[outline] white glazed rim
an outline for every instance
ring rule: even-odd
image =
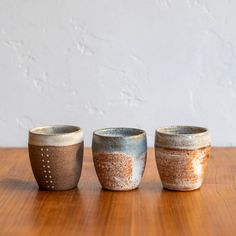
[[[80,132],[81,130],[81,128],[77,126],[69,125],[50,125],[52,126],[47,126],[37,127],[30,129],[30,131],[29,132],[36,135],[55,136],[60,135],[67,135],[73,133]],[[57,129],[64,129],[65,131],[65,132],[46,133],[45,131],[45,133],[41,132],[36,132],[38,131],[46,129],[44,130]],[[66,131],[67,129],[69,131]]]
[[[210,134],[207,128],[200,127],[194,126],[169,126],[161,128],[160,128],[156,130],[155,141],[155,146],[158,147],[168,148],[181,149],[192,150],[209,146],[211,145],[211,139]]]
[[[209,131],[207,128],[195,126],[179,125],[175,125],[171,126],[167,126],[156,129],[156,132],[162,134],[160,135],[178,136],[195,136],[204,135],[208,133]],[[188,132],[184,132],[185,129]]]
[[[83,140],[83,132],[81,128],[76,126],[68,125],[51,125],[53,126],[48,126],[38,127],[34,128],[29,131],[29,144],[40,146],[64,146],[76,144],[81,143]]]

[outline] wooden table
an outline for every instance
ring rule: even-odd
[[[112,235],[140,235],[144,236],[153,235],[169,235],[173,236],[180,235],[196,235],[200,236],[211,235],[218,235],[223,236],[236,235],[236,148],[214,148],[210,159],[208,171],[204,184],[200,190],[189,192],[178,192],[163,190],[156,167],[153,149],[150,148],[145,173],[139,189],[128,192],[112,192],[102,190],[96,176],[92,161],[90,148],[85,151],[82,175],[77,189],[61,192],[47,192],[39,191],[36,183],[33,177],[28,156],[27,149],[9,149],[1,148],[0,153],[0,235],[43,235],[66,235]]]

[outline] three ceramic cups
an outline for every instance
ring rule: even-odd
[[[77,187],[81,173],[83,158],[83,132],[78,126],[55,126],[35,128],[29,131],[29,152],[30,160],[33,172],[40,189],[45,190],[67,190]],[[180,191],[187,191],[196,189],[201,187],[204,177],[210,152],[210,136],[208,130],[204,128],[185,126],[172,126],[156,130],[155,143],[155,150],[156,162],[162,183],[163,187],[168,189]],[[107,128],[94,131],[93,136],[92,145],[93,159],[96,172],[101,185],[105,189],[116,191],[125,191],[137,188],[139,185],[145,168],[147,155],[147,145],[146,132],[140,129],[128,128]]]

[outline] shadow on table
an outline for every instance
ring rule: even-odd
[[[36,186],[35,182],[31,182],[23,180],[11,178],[5,178],[0,180],[0,189],[7,189],[9,191],[28,191],[33,189],[37,189],[37,184]]]

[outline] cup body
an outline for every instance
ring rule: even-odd
[[[146,165],[147,145],[146,135],[145,131],[139,129],[129,128],[107,128],[98,130],[93,133],[92,149],[93,153],[93,159],[95,167],[96,172],[99,180],[103,188],[105,189],[117,191],[125,191],[134,189],[138,187],[140,182]]]
[[[62,190],[66,190],[71,189],[76,187],[80,178],[82,166],[83,158],[83,131],[79,127],[66,125],[58,125],[54,126],[50,126],[34,128],[29,131],[29,136],[28,147],[31,166],[36,180],[38,184],[40,189],[45,190],[51,191]]]
[[[163,187],[171,190],[182,191],[188,191],[200,188],[204,179],[210,153],[211,147],[210,135],[208,130],[206,128],[189,126],[169,126],[171,127],[166,127],[156,130],[155,141],[155,150],[156,162],[159,173],[162,183]]]

